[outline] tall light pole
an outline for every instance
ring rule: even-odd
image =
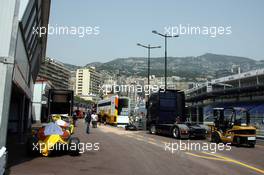
[[[143,47],[143,48],[147,48],[148,50],[148,89],[150,84],[150,78],[149,80],[150,74],[150,50],[152,49],[161,48],[161,46],[150,46],[150,43],[148,46],[138,43],[137,44],[137,45]]]
[[[165,38],[165,91],[167,88],[167,38],[179,37],[179,35],[172,35],[162,34],[158,32],[155,30],[153,30],[152,33],[159,35]]]

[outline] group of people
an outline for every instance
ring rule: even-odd
[[[86,126],[86,133],[89,134],[90,132],[90,125],[92,121],[92,124],[93,128],[97,128],[98,116],[95,112],[88,111],[85,118]]]

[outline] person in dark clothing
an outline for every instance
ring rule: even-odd
[[[91,119],[91,115],[90,111],[88,111],[86,116],[85,119],[86,125],[87,123],[86,129],[86,133],[89,134],[90,132],[90,127]]]
[[[76,128],[77,115],[76,111],[75,113],[74,111],[73,115],[72,119],[73,117],[73,123]]]

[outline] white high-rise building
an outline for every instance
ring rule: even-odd
[[[100,88],[101,80],[101,75],[97,72],[96,71],[94,67],[91,67],[87,68],[77,69],[76,73],[75,94],[78,96],[87,100],[92,100],[97,97],[98,97]]]

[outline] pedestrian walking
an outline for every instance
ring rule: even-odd
[[[73,112],[73,117],[72,117],[73,119],[73,123],[76,128],[77,115],[77,113],[75,112]]]
[[[91,115],[90,111],[88,111],[86,117],[85,116],[86,128],[86,133],[89,134],[90,132],[90,127],[91,119]]]

